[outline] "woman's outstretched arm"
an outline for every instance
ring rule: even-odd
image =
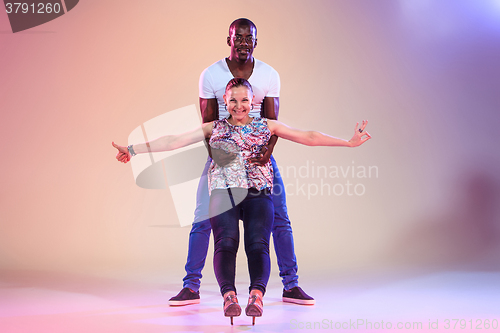
[[[363,132],[368,122],[368,121],[363,120],[361,127],[358,128],[359,123],[356,124],[355,128],[355,132],[353,136],[350,140],[346,140],[338,138],[316,131],[306,131],[293,128],[276,120],[268,120],[268,126],[272,134],[274,134],[282,138],[309,146],[333,146],[356,147],[362,144],[371,138],[368,132]]]
[[[202,124],[200,128],[178,135],[166,135],[155,140],[144,143],[136,144],[132,146],[133,151],[137,154],[152,152],[159,152],[173,150],[187,146],[203,140],[210,137],[213,129],[213,122],[211,122]],[[129,161],[131,157],[130,153],[127,147],[116,145],[113,141],[112,145],[118,149],[117,160],[125,163]]]

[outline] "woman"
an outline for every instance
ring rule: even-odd
[[[261,316],[263,311],[262,299],[270,275],[269,241],[273,220],[274,210],[272,200],[270,196],[273,176],[270,162],[262,166],[250,163],[250,159],[256,156],[272,135],[310,146],[334,146],[357,147],[372,137],[364,130],[368,121],[363,121],[360,129],[356,123],[354,136],[348,141],[314,131],[304,131],[292,128],[280,122],[263,118],[253,118],[249,116],[253,97],[251,85],[244,78],[234,78],[227,85],[224,98],[230,116],[225,119],[203,124],[200,129],[179,135],[164,136],[151,142],[124,147],[113,144],[119,151],[116,157],[119,161],[127,163],[134,154],[173,150],[210,138],[210,146],[237,154],[237,158],[223,168],[212,161],[209,171],[210,211],[210,221],[214,235],[214,268],[224,301],[224,315],[232,317],[241,315],[241,309],[238,303],[234,282],[235,276],[236,255],[239,243],[239,219],[243,220],[245,231],[245,248],[250,276],[250,295],[246,309],[247,316],[252,316],[254,324],[256,316]]]

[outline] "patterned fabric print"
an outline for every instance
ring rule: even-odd
[[[215,121],[211,137],[209,143],[212,148],[221,149],[227,152],[236,153],[237,157],[230,163],[224,167],[219,166],[213,160],[209,169],[209,188],[210,194],[213,189],[221,189],[237,187],[244,188],[255,188],[259,190],[266,188],[272,188],[273,180],[273,172],[270,161],[263,166],[252,165],[247,160],[259,154],[262,147],[269,141],[271,134],[267,126],[267,119],[263,118],[254,118],[252,122],[244,126],[233,126],[225,119]]]

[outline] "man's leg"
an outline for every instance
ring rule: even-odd
[[[187,262],[185,266],[186,274],[183,280],[183,289],[175,296],[169,300],[169,304],[178,306],[199,303],[199,296],[200,280],[202,276],[201,272],[204,267],[209,244],[211,229],[209,217],[209,198],[207,173],[212,159],[208,158],[199,183],[196,197],[197,201],[195,212],[195,217],[189,237]]]
[[[195,292],[198,292],[200,287],[200,281],[202,277],[202,273],[205,263],[206,256],[208,251],[211,229],[210,220],[205,220],[193,224],[189,237],[188,254],[185,267],[186,275],[183,279],[183,288],[188,288]]]
[[[274,173],[273,186],[274,220],[272,232],[273,232],[273,238],[280,274],[284,287],[283,300],[289,302],[300,304],[305,304],[310,305],[315,303],[314,299],[306,294],[298,285],[298,274],[297,276],[298,267],[294,249],[293,235],[290,221],[287,212],[285,188],[278,168],[275,159],[271,155],[271,160]]]

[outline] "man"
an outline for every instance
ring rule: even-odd
[[[233,21],[230,26],[227,43],[230,47],[230,56],[217,62],[205,69],[201,75],[199,84],[200,106],[203,122],[209,122],[229,116],[223,98],[227,82],[234,77],[240,77],[248,80],[253,88],[254,94],[253,109],[250,115],[254,117],[263,117],[271,119],[277,119],[279,108],[280,79],[278,73],[270,66],[254,58],[252,53],[257,45],[257,29],[253,22],[244,18]],[[274,171],[274,188],[273,201],[275,208],[275,215],[272,233],[281,277],[284,285],[283,296],[283,301],[311,306],[316,301],[309,296],[298,286],[297,265],[294,250],[292,229],[287,213],[285,192],[281,177],[272,153],[278,137],[272,137],[266,148],[261,151],[261,157],[253,159],[255,163],[264,164],[271,158]],[[205,167],[198,189],[194,223],[190,235],[187,263],[185,267],[187,273],[182,290],[169,300],[169,304],[176,306],[200,303],[199,291],[201,275],[207,253],[211,229],[208,212],[208,189],[206,174],[211,160],[209,159]],[[233,155],[209,148],[210,156],[215,160],[217,164],[224,165],[233,159]]]

